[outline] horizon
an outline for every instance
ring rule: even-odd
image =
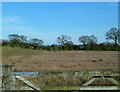
[[[118,3],[116,2],[56,2],[44,2],[46,3],[40,2],[36,2],[32,3],[28,2],[21,2],[17,3],[13,2],[3,2],[2,7],[2,13],[3,25],[2,23],[3,30],[2,37],[3,39],[7,39],[9,34],[15,34],[24,35],[28,37],[28,39],[33,38],[38,38],[44,41],[44,45],[58,44],[56,40],[58,36],[62,35],[66,35],[71,37],[73,39],[71,39],[74,44],[81,44],[78,42],[78,38],[83,35],[94,35],[98,38],[98,43],[105,42],[105,33],[110,30],[110,28],[114,27],[118,28]]]

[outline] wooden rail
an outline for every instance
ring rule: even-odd
[[[86,71],[72,72],[67,71],[69,72],[53,72],[55,71],[51,72],[45,72],[47,71],[43,72],[45,71],[41,72],[11,72],[11,74],[18,75],[32,75],[30,76],[35,75],[48,76],[112,76],[110,77],[115,76],[113,77],[118,76],[120,76],[120,74],[118,72],[104,71]]]
[[[16,78],[22,81],[30,87],[34,89],[35,90],[40,90],[41,92],[41,89],[34,84],[24,78],[25,77],[20,76],[16,76]]]
[[[74,76],[72,77],[79,76],[88,76],[92,77],[92,78],[88,80],[80,86],[78,87],[73,88],[73,90],[120,90],[120,82],[114,79],[113,77],[119,77],[120,75],[120,73],[116,72],[106,71],[102,72],[104,71],[87,71],[71,72],[67,71],[69,72],[14,72],[13,70],[13,66],[3,66],[3,90],[36,90],[42,92],[43,90],[39,87],[31,82],[27,80],[23,77],[20,75],[23,75],[36,76],[36,75],[48,77],[51,76],[64,76],[62,77],[69,76]],[[95,80],[101,77],[101,76],[105,78],[115,85],[115,86],[89,86],[89,85],[95,81],[97,81]],[[16,78],[28,85],[28,87],[24,87],[20,88],[15,87]],[[60,89],[56,87],[51,87],[51,89],[50,88],[48,89],[44,89],[46,90],[65,90],[64,87]],[[67,88],[66,86],[65,88]]]

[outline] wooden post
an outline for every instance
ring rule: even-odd
[[[2,67],[0,65],[0,92],[2,92]]]
[[[15,76],[11,73],[13,70],[13,66],[4,65],[3,68],[3,72],[2,70],[3,74],[3,78],[2,76],[3,82],[3,86],[2,84],[3,88],[3,91],[8,90],[11,92],[13,92],[14,89],[15,91]]]

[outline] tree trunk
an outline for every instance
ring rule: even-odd
[[[117,39],[115,39],[115,44],[114,45],[116,50],[117,44]]]
[[[83,43],[84,47],[85,50],[86,48],[86,43]]]

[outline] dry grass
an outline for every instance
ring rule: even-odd
[[[4,66],[6,63],[7,65],[14,64],[16,68],[16,71],[80,71],[84,70],[85,71],[117,71],[118,67],[118,52],[116,51],[43,51],[39,50],[33,51],[35,50],[30,50],[22,49],[16,50],[16,48],[9,48],[9,50],[5,48],[3,50],[3,62]]]
[[[51,71],[57,72],[60,71],[117,71],[118,69],[118,52],[116,51],[50,51],[32,50],[20,48],[13,48],[5,47],[1,50],[3,50],[3,61],[3,65],[9,65],[14,64],[16,68],[16,71],[46,71],[44,72]],[[61,86],[71,86],[69,87],[74,86],[73,88],[76,86],[82,86],[80,85],[88,80],[86,79],[90,79],[92,77],[75,77],[69,76],[65,77],[55,76],[49,77],[43,76],[27,77],[26,75],[26,78],[44,89],[48,89],[52,87],[57,86],[58,88]],[[90,85],[114,85],[110,82],[108,81],[103,78],[101,78],[92,84]],[[17,80],[16,79],[17,83],[16,86],[21,86],[25,85],[25,84]],[[117,78],[116,78],[117,80],[119,79]]]
[[[87,81],[93,77],[83,76],[79,77],[81,76],[77,77],[69,76],[61,77],[63,76],[48,76],[50,77],[43,76],[29,77],[26,76],[25,78],[35,84],[39,87],[43,89],[46,87],[58,87],[62,86],[60,87],[65,86],[69,86],[67,87],[72,86],[80,86]],[[112,83],[103,77],[102,77],[98,79],[95,80],[97,81],[95,81],[91,84],[89,85],[92,86],[97,86],[95,85],[104,86],[114,86],[116,85]],[[19,81],[15,82],[18,84],[15,86],[21,86],[25,85],[25,84]]]

